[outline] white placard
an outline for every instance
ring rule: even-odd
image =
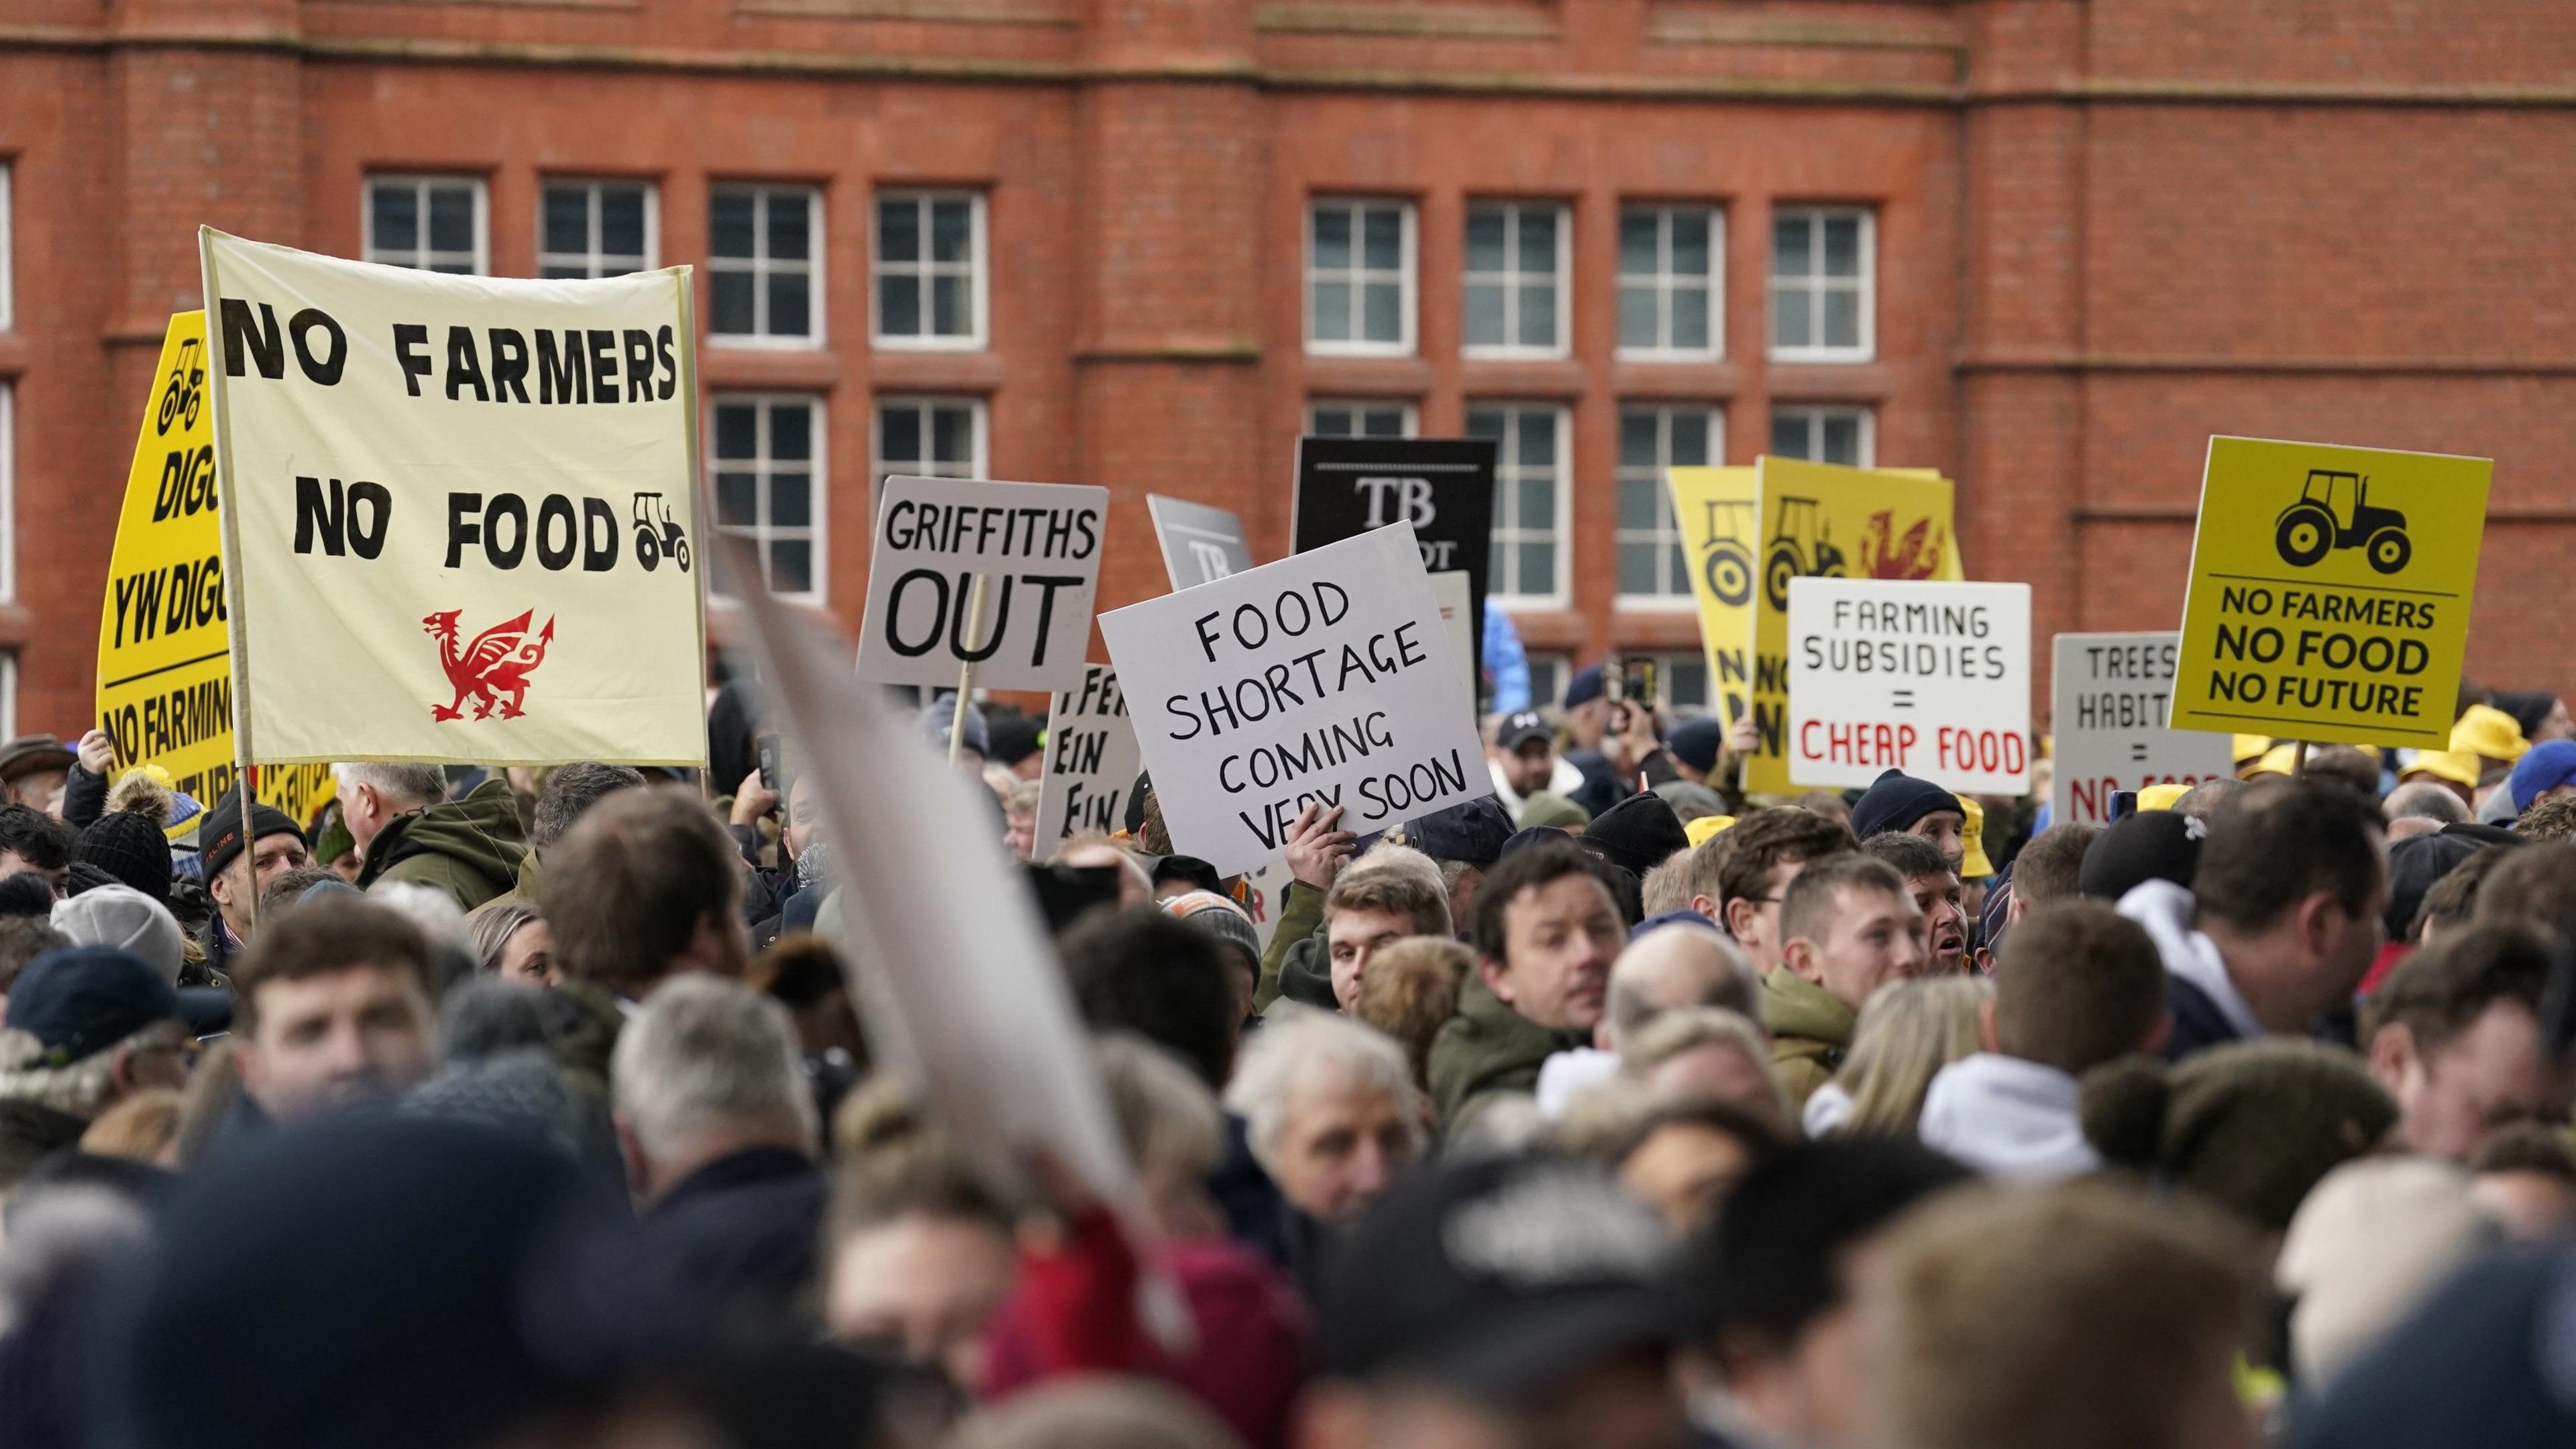
[[[1114,667],[1088,665],[1080,688],[1054,695],[1047,723],[1044,770],[1034,840],[1033,858],[1047,860],[1065,839],[1090,830],[1113,834],[1123,827],[1126,802],[1141,768],[1135,732]]]
[[[2166,728],[2180,636],[2171,630],[2154,632],[2062,634],[2054,636],[2051,728],[2054,738],[2052,822],[2108,824],[2113,794],[2163,783],[2193,784],[2233,777],[2230,736]]]
[[[1478,658],[1476,647],[1476,624],[1471,617],[1474,611],[1471,576],[1463,569],[1430,572],[1427,577],[1455,658],[1461,661],[1472,661]],[[1461,665],[1462,701],[1472,716],[1475,712],[1478,681],[1466,678],[1467,666]]]
[[[1081,688],[1108,504],[1106,488],[895,476],[887,478],[881,495],[858,662],[860,677],[871,682],[956,687],[962,665],[973,659],[979,689],[1061,691]],[[981,625],[971,619],[973,583],[978,573],[987,577]]]
[[[1209,860],[1223,875],[1251,869],[1279,855],[1289,824],[1310,801],[1344,807],[1339,828],[1363,834],[1492,792],[1472,714],[1462,703],[1462,672],[1439,614],[1410,524],[1399,523],[1100,617],[1102,632],[1126,689],[1132,718],[1176,851]]]
[[[1792,782],[1807,787],[1865,787],[1891,767],[1957,792],[2011,794],[2028,789],[2030,705],[2029,586],[2019,584],[1923,582],[1801,577],[1789,585],[1789,769]]]

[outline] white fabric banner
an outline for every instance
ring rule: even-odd
[[[229,565],[235,703],[251,758],[263,763],[384,758],[526,764],[587,760],[684,766],[704,763],[702,531],[695,503],[695,395],[687,268],[597,281],[535,281],[453,276],[339,260],[207,230],[200,231],[218,473]]]

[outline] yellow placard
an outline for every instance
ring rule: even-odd
[[[234,778],[229,641],[218,522],[212,419],[206,404],[207,355],[202,311],[172,315],[146,405],[121,509],[98,634],[97,719],[115,740],[118,766],[159,765],[179,791],[209,806],[232,788]],[[328,766],[263,769],[258,797],[306,823],[334,794]],[[195,828],[192,820],[174,828],[174,834]]]
[[[1749,708],[1751,679],[1749,660],[1751,612],[1758,570],[1759,535],[1755,525],[1755,468],[1745,467],[1678,467],[1668,470],[1667,481],[1688,564],[1698,612],[1712,698],[1721,720],[1730,725]]]
[[[2310,741],[2448,748],[2492,470],[2490,459],[2213,436],[2208,452],[2172,698],[2171,727],[2227,733],[2265,733]]]
[[[1777,795],[1793,790],[1785,756],[1787,720],[1787,609],[1789,580],[1802,576],[1959,581],[1965,577],[1955,537],[1952,484],[1933,470],[1857,468],[1766,456],[1757,460],[1754,507],[1759,529],[1759,571],[1750,607],[1751,705],[1759,735],[1757,751],[1746,763],[1745,789]]]

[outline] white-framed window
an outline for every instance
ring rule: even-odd
[[[891,476],[977,479],[987,477],[987,410],[982,398],[883,394],[876,399],[873,484]]]
[[[1569,654],[1532,652],[1526,655],[1530,684],[1530,708],[1543,710],[1559,706],[1572,671],[1572,658]]]
[[[658,253],[658,193],[653,183],[629,180],[549,179],[543,184],[540,214],[539,277],[554,279],[595,279],[648,270],[655,266]]]
[[[1619,355],[1639,359],[1708,360],[1723,354],[1723,213],[1713,205],[1631,204],[1621,210],[1618,288]]]
[[[1307,350],[1314,355],[1405,356],[1415,352],[1416,278],[1416,222],[1414,206],[1408,201],[1378,198],[1319,198],[1310,202],[1306,252]]]
[[[0,601],[15,601],[15,488],[14,465],[14,386],[8,381],[0,380]]]
[[[486,187],[483,178],[470,176],[370,175],[365,184],[364,259],[371,262],[451,274],[488,275],[488,232]]]
[[[1310,402],[1307,431],[1312,436],[1343,438],[1411,438],[1418,434],[1418,412],[1410,401],[1319,399]]]
[[[1692,590],[1680,532],[1672,507],[1665,471],[1676,466],[1707,466],[1722,456],[1722,419],[1716,409],[1702,405],[1630,404],[1621,408],[1616,542],[1617,594],[1621,606],[1691,606]]]
[[[825,596],[825,536],[823,531],[825,410],[822,400],[810,396],[718,393],[711,399],[708,469],[714,480],[717,531],[750,540],[761,560],[766,583],[779,596],[820,604]]]
[[[1772,410],[1771,455],[1866,468],[1874,466],[1874,419],[1870,410],[1863,407],[1800,405],[1779,405]]]
[[[1468,406],[1466,435],[1497,440],[1498,462],[1489,559],[1488,594],[1508,606],[1561,605],[1568,594],[1565,543],[1568,534],[1570,429],[1567,410],[1552,404],[1488,403]]]
[[[1558,357],[1566,355],[1570,330],[1568,272],[1572,235],[1568,207],[1555,202],[1479,202],[1469,205],[1466,222],[1465,351],[1471,357]]]
[[[1690,713],[1707,713],[1710,708],[1706,655],[1696,651],[1652,654],[1657,664],[1658,705],[1666,710]]]
[[[1786,361],[1867,361],[1874,355],[1874,213],[1863,207],[1784,208],[1775,213],[1771,287],[1772,315],[1771,356]]]
[[[713,188],[710,199],[710,339],[727,345],[811,348],[822,343],[822,204],[818,188],[796,185],[722,184]]]
[[[987,281],[985,204],[982,194],[968,191],[884,191],[876,201],[874,338],[878,346],[897,349],[976,350],[986,346]]]
[[[0,163],[0,334],[14,329],[13,285],[14,261],[11,227],[12,176],[13,168],[5,163]]]

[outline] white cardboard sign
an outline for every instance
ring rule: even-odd
[[[980,689],[1061,691],[1081,688],[1108,505],[1106,488],[893,476],[881,491],[858,664],[861,679],[883,683],[956,687],[963,664],[973,660]],[[973,585],[979,573],[987,578],[981,623],[973,620]]]
[[[2052,821],[2108,824],[2113,794],[2163,783],[2195,784],[2233,776],[2229,736],[2166,728],[2180,636],[2171,630],[2127,633],[2071,633],[2054,635],[2051,728],[2054,738]]]
[[[1344,807],[1338,828],[1363,834],[1492,792],[1472,714],[1463,704],[1462,668],[1440,617],[1410,524],[1398,523],[1194,588],[1104,614],[1100,621],[1175,848],[1232,875],[1279,856],[1288,826],[1309,802]]]
[[[1080,688],[1055,694],[1050,707],[1033,855],[1045,861],[1066,838],[1087,831],[1114,833],[1123,827],[1126,799],[1141,769],[1135,731],[1113,666],[1088,665]]]
[[[1957,792],[2013,794],[2027,789],[2030,769],[2029,706],[2031,686],[2028,585],[1899,581],[1816,577],[1793,579],[1789,591],[1789,768],[1791,781],[1805,787],[1865,787],[1891,767]]]

